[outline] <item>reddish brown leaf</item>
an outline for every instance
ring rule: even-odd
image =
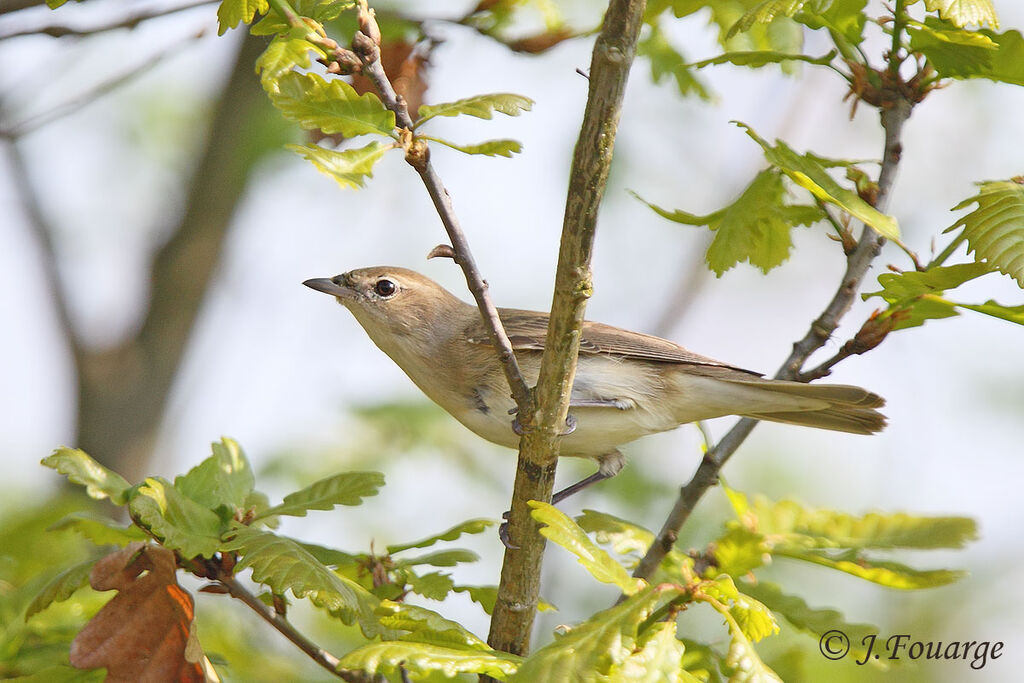
[[[567,27],[562,27],[551,31],[536,34],[515,40],[507,43],[508,47],[514,51],[532,54],[538,54],[544,52],[566,40],[575,37],[575,33]]]
[[[108,682],[201,682],[208,679],[204,676],[204,657],[192,632],[194,611],[192,597],[176,583],[176,564],[173,552],[159,546],[137,542],[100,560],[91,571],[90,584],[96,591],[115,590],[119,591],[73,640],[69,658],[73,666],[84,669],[106,667]]]

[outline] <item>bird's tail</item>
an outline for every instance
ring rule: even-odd
[[[886,417],[876,410],[886,404],[883,398],[862,388],[850,385],[809,384],[777,380],[762,380],[758,381],[740,380],[745,384],[763,391],[768,390],[779,399],[776,407],[769,410],[759,410],[743,413],[744,417],[858,434],[871,434],[882,430],[886,424]],[[817,408],[805,407],[804,399],[822,406]],[[787,406],[783,397],[794,399],[792,407]]]
[[[884,428],[887,419],[877,409],[886,403],[880,396],[862,388],[850,385],[826,384],[813,384],[761,378],[727,368],[694,368],[678,376],[683,391],[694,397],[676,417],[681,423],[729,414],[764,420],[859,434],[871,434]]]

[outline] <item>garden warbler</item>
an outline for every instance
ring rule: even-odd
[[[667,340],[598,323],[584,321],[576,374],[570,399],[571,427],[561,441],[560,455],[591,458],[599,464],[599,472],[555,495],[556,502],[586,485],[617,474],[625,462],[616,447],[649,434],[673,429],[682,424],[728,415],[733,415],[866,435],[883,429],[886,418],[874,409],[884,404],[882,397],[861,388],[847,385],[815,385],[771,379],[691,352]],[[467,304],[427,277],[405,268],[387,266],[358,269],[330,278],[309,279],[304,285],[331,295],[351,312],[372,340],[429,397],[474,433],[499,445],[517,448],[520,440],[510,416],[516,409],[504,374],[477,307]],[[548,314],[524,310],[497,309],[527,384],[536,384],[548,323]]]

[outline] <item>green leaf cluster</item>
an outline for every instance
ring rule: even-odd
[[[630,578],[626,572],[655,540],[653,532],[620,518],[587,509],[575,522],[547,504],[531,503],[544,535],[574,555],[594,579],[617,586],[629,600],[590,619],[524,661],[517,675],[585,677],[581,672],[626,670],[596,651],[615,652],[609,641],[631,645],[636,650],[638,640],[673,637],[678,643],[672,651],[673,669],[657,669],[668,680],[688,680],[700,673],[703,681],[714,671],[731,680],[778,681],[778,676],[761,659],[753,644],[779,632],[779,618],[816,639],[837,628],[854,640],[853,652],[862,658],[864,638],[879,631],[873,625],[848,623],[838,611],[811,607],[801,597],[789,594],[776,584],[755,579],[756,571],[776,558],[798,560],[834,569],[892,588],[911,589],[941,586],[962,577],[962,572],[947,570],[920,570],[892,561],[872,557],[864,551],[959,548],[978,535],[973,520],[959,517],[928,517],[874,512],[859,516],[832,510],[807,507],[790,500],[775,502],[759,496],[751,500],[739,491],[725,489],[737,516],[703,552],[670,550],[650,584]],[[713,638],[682,633],[672,620],[659,620],[690,603],[703,603],[720,614],[730,634],[729,647],[723,652],[708,644]],[[652,586],[667,591],[655,599]],[[600,546],[622,557],[620,562]],[[639,611],[629,613],[626,604]]]
[[[973,204],[978,206],[947,229],[947,233],[963,228],[944,253],[948,256],[961,242],[966,242],[975,259],[973,263],[942,265],[945,257],[939,258],[925,269],[898,273],[884,273],[877,278],[882,290],[864,294],[863,298],[879,297],[890,305],[885,315],[891,318],[893,329],[903,329],[918,326],[929,320],[957,316],[961,309],[971,310],[1018,324],[1024,324],[1024,305],[1008,306],[991,300],[978,304],[958,302],[947,297],[945,292],[996,271],[1012,277],[1020,287],[1024,287],[1024,185],[1014,180],[982,182],[980,192],[956,205],[953,210],[961,210]]]
[[[412,137],[405,137],[396,127],[395,114],[372,92],[358,92],[349,82],[337,77],[326,78],[311,71],[312,57],[328,65],[334,58],[325,27],[356,5],[352,1],[302,0],[291,5],[294,16],[285,16],[265,1],[223,0],[218,13],[222,32],[241,23],[250,24],[263,15],[252,27],[252,34],[273,36],[271,42],[255,64],[262,84],[275,107],[287,118],[322,137],[333,136],[341,140],[367,135],[376,138],[364,146],[352,149],[333,149],[317,144],[287,145],[289,149],[301,155],[344,188],[360,188],[371,177],[375,164],[390,150],[404,147],[408,149],[416,138],[435,142],[470,155],[510,157],[521,151],[521,144],[515,140],[503,139],[470,144],[458,143],[437,137],[416,134],[422,125],[434,118],[464,115],[486,119],[492,118],[494,113],[516,116],[532,107],[533,101],[520,95],[505,93],[479,95],[451,102],[420,106]]]
[[[854,191],[843,186],[827,171],[831,167],[846,167],[848,177],[857,178],[865,175],[851,161],[826,159],[812,153],[798,154],[780,139],[772,144],[759,137],[748,125],[738,123],[762,148],[771,168],[761,171],[733,203],[710,214],[696,215],[680,210],[667,210],[641,199],[655,212],[671,221],[687,225],[706,226],[715,234],[706,254],[708,267],[718,276],[744,260],[766,273],[788,260],[792,247],[791,230],[797,226],[809,226],[828,217],[825,206],[831,205],[860,220],[886,237],[898,240],[899,232],[896,220],[872,207]],[[790,189],[784,180],[792,186],[807,190],[815,200],[814,204],[789,204]]]

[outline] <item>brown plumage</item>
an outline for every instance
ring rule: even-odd
[[[561,454],[596,459],[604,476],[614,475],[623,464],[616,447],[651,433],[673,429],[680,424],[727,415],[732,415],[859,434],[869,434],[883,429],[886,418],[876,410],[885,403],[881,397],[857,386],[801,383],[762,378],[759,374],[693,353],[669,340],[593,322],[584,322],[570,410],[576,421],[576,429],[562,439]],[[520,437],[513,431],[509,412],[516,407],[478,311],[417,272],[394,267],[370,267],[331,278],[305,281],[308,286],[336,297],[353,314],[376,345],[394,360],[423,392],[475,433],[493,442],[516,448]],[[535,385],[548,324],[548,314],[514,309],[498,309],[526,382]]]

